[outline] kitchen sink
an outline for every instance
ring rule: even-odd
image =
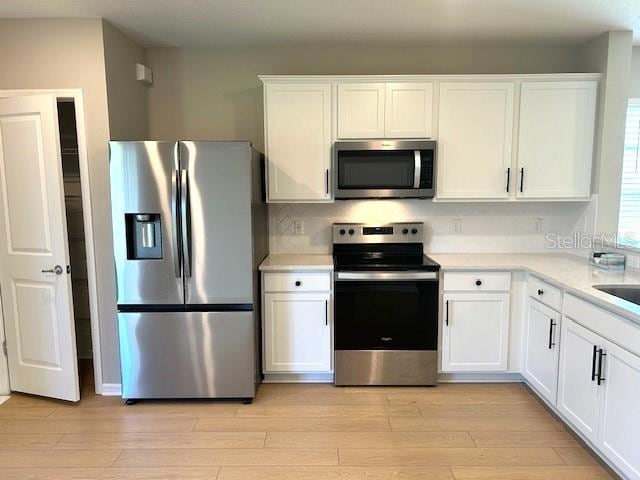
[[[594,288],[608,294],[618,297],[635,304],[640,306],[640,285],[593,285]]]

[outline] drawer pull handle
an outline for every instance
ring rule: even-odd
[[[542,289],[538,289],[537,292],[538,295],[541,296],[545,293],[544,292]]]
[[[482,285],[482,281],[478,279],[478,280],[475,281],[475,285],[477,286],[481,286]]]
[[[591,381],[595,381],[596,377],[596,358],[598,350],[598,348],[595,344],[593,347],[592,360]]]
[[[296,281],[295,282],[295,286],[297,287],[301,286],[302,282],[298,280]]]

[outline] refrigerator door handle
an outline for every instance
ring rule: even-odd
[[[181,203],[180,211],[181,217],[181,224],[182,246],[184,262],[184,273],[185,277],[191,277],[191,262],[188,219],[189,209],[189,190],[188,169],[182,169],[181,174],[181,193],[180,191]]]
[[[180,253],[180,249],[178,244],[179,240],[179,224],[180,218],[179,207],[177,198],[178,194],[178,171],[175,169],[172,173],[172,185],[171,206],[173,219],[172,220],[172,252],[174,264],[174,269],[176,278],[180,278],[182,273],[181,270]]]

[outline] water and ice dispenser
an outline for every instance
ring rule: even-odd
[[[127,255],[129,260],[162,259],[162,240],[161,215],[156,213],[137,213],[135,214],[125,214],[126,229],[127,235]]]

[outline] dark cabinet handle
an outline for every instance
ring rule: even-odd
[[[507,172],[506,187],[506,191],[508,194],[510,187],[510,168],[511,167],[507,168]]]
[[[297,287],[301,286],[302,282],[298,280],[298,281],[295,282],[295,286]]]
[[[449,324],[449,302],[448,300],[445,302],[446,306],[446,311],[445,320],[447,327]]]
[[[326,185],[326,193],[328,196],[329,192],[329,169],[326,169],[325,175]]]
[[[537,291],[537,295],[542,296],[544,293],[545,292],[541,289],[538,289]]]
[[[328,300],[325,300],[325,326],[328,326]]]
[[[596,359],[598,348],[598,347],[594,345],[593,348],[592,361],[592,365],[591,380],[595,382],[596,376]]]
[[[482,285],[482,281],[478,279],[478,280],[475,281],[475,285],[477,286],[481,286]]]
[[[523,192],[524,178],[524,168],[521,168],[520,173],[520,184],[519,191],[522,192]]]
[[[555,325],[556,327],[556,322],[555,324],[552,318],[550,320],[549,330],[549,334],[548,349],[550,349],[551,350],[555,344],[553,341],[553,330]]]
[[[603,349],[599,349],[598,369],[597,380],[597,385],[601,385],[605,380],[606,379],[602,376],[603,372],[603,357],[607,355],[604,351]]]

